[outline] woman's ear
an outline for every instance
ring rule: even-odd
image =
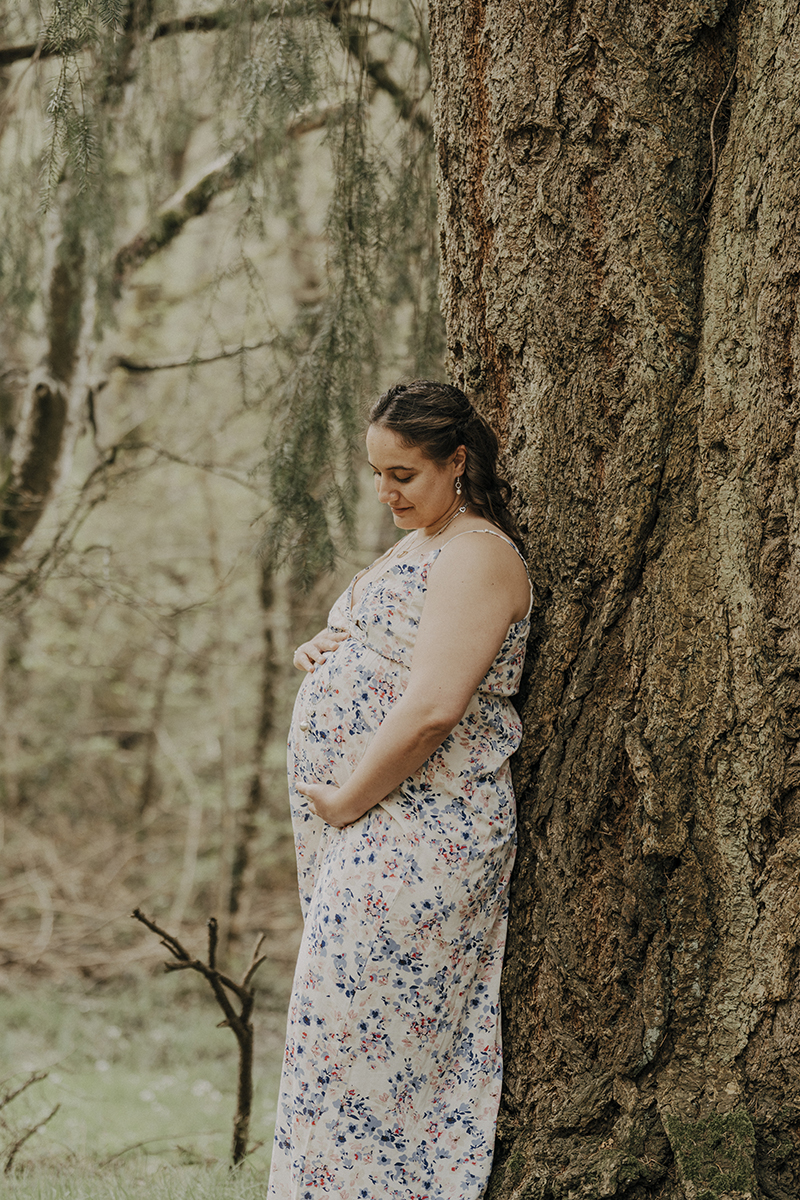
[[[454,453],[453,460],[454,467],[461,472],[465,467],[467,456],[465,445],[459,445]]]

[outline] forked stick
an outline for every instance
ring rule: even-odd
[[[251,980],[267,956],[260,954],[265,935],[261,934],[257,940],[250,962],[240,984],[224,974],[216,966],[218,927],[216,917],[208,920],[208,962],[192,957],[177,938],[171,935],[137,908],[131,916],[160,937],[162,943],[176,961],[164,963],[167,971],[194,969],[206,978],[225,1016],[221,1025],[228,1025],[236,1036],[239,1052],[236,1109],[234,1119],[231,1157],[233,1166],[237,1166],[246,1156],[252,1103],[253,1029],[252,1019],[255,991]],[[240,1009],[237,1013],[231,995],[239,1002]]]

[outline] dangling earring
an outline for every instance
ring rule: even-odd
[[[459,475],[455,480],[455,488],[456,496],[460,497],[462,493],[462,487],[461,478]]]

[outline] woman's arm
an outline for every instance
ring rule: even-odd
[[[340,827],[352,823],[381,800],[424,763],[458,723],[506,637],[510,625],[527,611],[530,595],[526,572],[516,552],[498,537],[479,535],[458,539],[459,546],[443,550],[429,574],[426,598],[420,623],[407,688],[381,724],[349,780],[341,787],[312,783],[297,783],[298,790],[309,797],[313,810],[327,822]]]

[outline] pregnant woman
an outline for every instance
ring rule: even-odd
[[[515,852],[515,808],[508,761],[521,740],[520,722],[509,698],[519,688],[532,594],[507,503],[509,488],[496,472],[497,440],[458,388],[422,380],[391,388],[372,408],[366,442],[379,500],[390,506],[396,527],[410,532],[356,578],[331,609],[327,628],[295,651],[294,664],[307,673],[296,700],[289,745],[289,773],[304,929],[291,1002],[269,1193],[270,1200],[481,1200],[490,1172],[502,1072],[499,987],[506,932],[508,883]]]

